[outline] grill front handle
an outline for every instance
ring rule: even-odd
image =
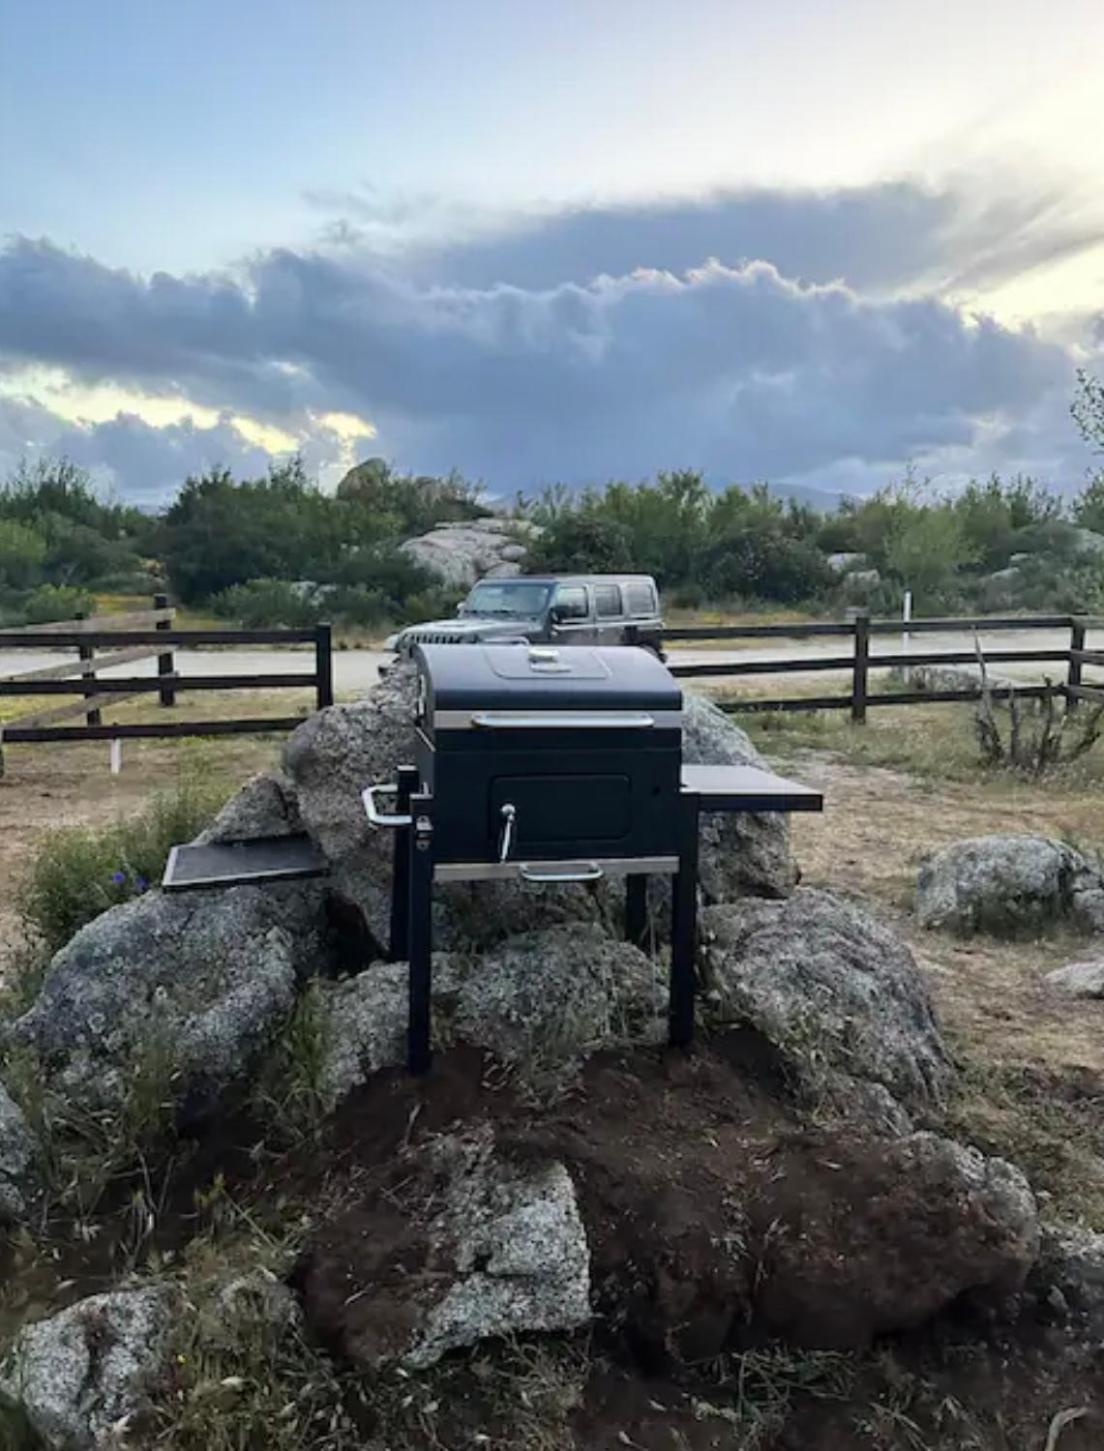
[[[412,824],[413,817],[407,813],[392,813],[381,811],[376,804],[376,793],[394,795],[398,790],[397,785],[390,783],[382,783],[366,787],[361,795],[368,819],[374,826],[394,829],[408,827]]]
[[[549,711],[520,713],[498,712],[474,712],[471,717],[472,725],[479,728],[516,730],[541,729],[653,729],[656,723],[653,715],[637,712],[595,712],[573,713]]]
[[[596,881],[604,876],[603,868],[596,862],[592,861],[583,865],[582,870],[560,871],[541,871],[526,863],[519,863],[518,868],[519,875],[525,880],[533,884],[548,883],[567,883]]]

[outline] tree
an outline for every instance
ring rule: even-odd
[[[899,516],[885,546],[884,555],[886,568],[893,577],[913,592],[920,610],[936,609],[954,589],[956,572],[964,565],[975,561],[976,555],[966,536],[960,519],[948,508],[915,509],[911,514]]]
[[[1074,520],[1080,527],[1104,534],[1104,473],[1100,473],[1091,479],[1072,504],[1072,512]]]
[[[45,539],[32,528],[15,520],[0,518],[0,586],[18,590],[30,587],[40,578],[47,548]]]
[[[1104,452],[1104,383],[1083,369],[1077,371],[1077,391],[1070,410],[1084,442],[1096,452]]]

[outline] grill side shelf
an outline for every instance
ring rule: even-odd
[[[176,845],[171,849],[162,880],[163,890],[172,892],[306,879],[322,876],[329,872],[328,864],[305,833],[288,836],[234,840],[221,843]]]
[[[819,812],[823,810],[823,794],[815,789],[755,767],[745,766],[708,766],[683,764],[681,771],[681,793],[697,798],[699,813],[745,812],[764,813],[808,811]]]

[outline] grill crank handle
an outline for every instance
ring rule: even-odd
[[[368,819],[373,826],[395,829],[412,825],[412,816],[408,814],[383,812],[376,805],[376,794],[394,794],[399,789],[395,785],[386,783],[366,787],[362,793],[362,799]]]
[[[518,868],[521,878],[532,883],[563,883],[596,881],[604,876],[603,869],[597,862],[593,862],[583,863],[580,870],[558,871],[546,872],[537,870],[529,864],[521,863]]]
[[[506,802],[501,809],[501,814],[503,821],[499,846],[499,862],[504,862],[508,860],[512,847],[516,824],[517,809],[512,803]]]

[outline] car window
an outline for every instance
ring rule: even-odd
[[[598,618],[619,618],[622,614],[621,588],[614,584],[598,584],[593,587],[596,614]]]
[[[628,613],[635,616],[651,616],[657,613],[657,609],[654,588],[650,583],[630,583],[626,588],[626,593]]]
[[[564,619],[587,619],[589,615],[589,606],[586,588],[582,586],[561,586],[557,589],[554,599],[554,604]]]

